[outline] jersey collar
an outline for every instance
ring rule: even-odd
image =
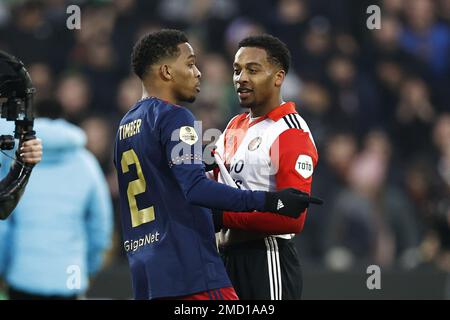
[[[275,122],[277,121],[288,114],[297,113],[295,103],[293,102],[285,102],[268,113],[264,116],[259,117],[258,119],[254,121],[249,123],[250,127],[268,118],[274,121]],[[250,121],[250,113],[247,113],[246,117],[248,121],[249,119]]]
[[[288,114],[297,113],[295,103],[293,102],[285,102],[268,113],[266,116],[276,122],[277,121]]]

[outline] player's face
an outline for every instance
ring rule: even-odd
[[[268,60],[266,51],[264,49],[252,47],[242,47],[236,52],[233,68],[234,68],[233,79],[234,84],[239,100],[241,106],[247,108],[254,108],[264,104],[271,96],[275,94],[275,83],[276,79],[275,75],[277,70]]]
[[[200,83],[201,73],[195,64],[196,61],[194,51],[192,47],[189,43],[184,43],[177,46],[180,48],[180,54],[172,66],[173,68],[173,72],[174,88],[177,100],[188,102],[194,102],[197,95],[200,91]]]

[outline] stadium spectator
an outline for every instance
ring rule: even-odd
[[[103,174],[93,155],[85,149],[86,138],[81,129],[61,119],[62,111],[61,106],[55,102],[46,100],[36,106],[36,111],[39,116],[35,121],[35,127],[42,138],[45,151],[40,165],[36,166],[27,187],[27,191],[11,217],[0,225],[0,272],[8,286],[9,299],[75,299],[82,296],[88,288],[90,281],[100,271],[105,252],[111,244],[112,216],[111,200]]]

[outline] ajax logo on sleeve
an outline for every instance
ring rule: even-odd
[[[193,127],[188,126],[184,126],[180,128],[180,140],[190,145],[191,145],[195,144],[198,140],[198,136],[196,132]]]
[[[300,175],[304,178],[306,179],[312,176],[313,172],[313,162],[311,157],[307,155],[300,155],[297,160],[296,162],[296,166],[295,168]]]

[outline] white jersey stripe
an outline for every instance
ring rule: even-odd
[[[284,117],[283,118],[283,119],[288,127],[291,128],[293,128],[292,124],[288,121],[287,116],[286,116]]]
[[[295,118],[293,114],[289,114],[287,115],[291,121],[291,123],[295,124],[294,125],[294,128],[300,129],[299,125],[296,123]]]
[[[278,284],[277,269],[276,259],[274,246],[273,243],[272,237],[269,237],[269,243],[271,247],[272,265],[273,272],[274,286],[275,300],[279,300]]]
[[[279,250],[277,241],[275,237],[272,237],[275,249],[275,253],[277,266],[277,272],[278,284],[279,300],[282,300],[282,283],[281,272],[280,263]]]
[[[296,114],[297,119],[300,121],[301,127],[304,130],[302,131],[308,132],[310,138],[314,146],[316,147],[315,142],[312,135],[310,130],[307,124],[303,118],[300,115]],[[316,149],[317,151],[317,148]]]
[[[270,246],[269,245],[268,240],[269,239],[265,238],[264,239],[266,245],[267,253],[268,270],[269,280],[270,292],[271,300],[275,300],[274,295],[273,275],[272,272],[272,263]]]
[[[299,121],[297,115],[299,114],[293,114],[292,117],[293,115],[294,120],[297,125],[298,130],[299,129],[302,129],[302,127]]]

